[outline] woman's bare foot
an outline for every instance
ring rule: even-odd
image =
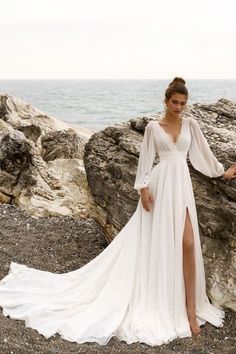
[[[197,334],[198,334],[202,331],[201,330],[198,324],[197,323],[196,318],[191,318],[193,319],[189,319],[189,322],[192,333]]]
[[[201,330],[197,322],[196,317],[194,311],[187,309],[188,318],[190,326],[190,328],[192,332],[192,333],[197,334],[201,332]]]

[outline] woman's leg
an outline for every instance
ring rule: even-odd
[[[191,222],[189,215],[188,208],[186,210],[186,215],[184,231],[183,236],[183,269],[185,285],[186,297],[186,307],[191,330],[194,333],[199,333],[201,330],[197,323],[196,319],[195,310],[195,269],[194,246],[194,237]]]

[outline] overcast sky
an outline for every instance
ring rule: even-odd
[[[187,79],[236,79],[236,0],[200,0],[196,1],[186,0],[44,0],[0,0],[1,19],[0,24],[0,79],[27,79],[31,78],[52,79],[101,79],[105,78],[116,79],[167,79],[177,76],[182,76]]]

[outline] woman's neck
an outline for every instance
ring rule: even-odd
[[[164,121],[171,123],[179,123],[182,119],[181,115],[174,115],[168,112],[166,112],[166,114],[164,116]]]

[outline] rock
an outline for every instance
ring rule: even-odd
[[[10,204],[11,202],[11,196],[7,196],[6,194],[0,192],[0,204]]]
[[[102,222],[102,226],[106,222],[105,228],[108,229],[107,236],[110,241],[117,233],[128,221],[135,209],[137,202],[136,192],[133,188],[133,182],[135,177],[139,144],[143,136],[135,132],[127,125],[119,126],[109,127],[94,134],[86,145],[85,148],[84,160],[87,177],[91,190],[96,201],[103,211]]]
[[[85,147],[84,161],[88,182],[94,197],[98,205],[97,210],[97,217],[106,233],[107,238],[110,242],[129,220],[136,208],[139,196],[133,187],[136,173],[139,154],[140,144],[143,138],[143,134],[146,124],[150,121],[164,114],[161,112],[156,115],[133,119],[107,128],[92,135]],[[223,305],[236,311],[235,286],[236,270],[235,272],[236,258],[235,224],[236,216],[236,186],[235,181],[226,181],[221,178],[209,178],[194,170],[188,160],[195,195],[205,264],[208,294],[215,305]],[[194,116],[198,121],[205,136],[214,154],[226,169],[236,161],[235,143],[236,139],[236,103],[221,98],[216,104],[196,104],[188,108],[184,114]],[[157,156],[155,163],[159,162]]]
[[[66,124],[46,115],[32,106],[12,96],[0,93],[0,202],[16,204],[33,216],[72,215],[87,217],[92,217],[96,211],[96,207],[88,186],[83,161],[84,146],[88,140],[88,131],[85,133],[75,129]]]
[[[55,131],[48,133],[43,136],[41,140],[42,146],[42,155],[43,159],[47,162],[53,160],[61,158],[66,159],[70,159],[74,158],[83,159],[83,156],[85,141],[83,137],[80,137],[74,129],[68,129],[67,131],[63,130],[64,131]]]

